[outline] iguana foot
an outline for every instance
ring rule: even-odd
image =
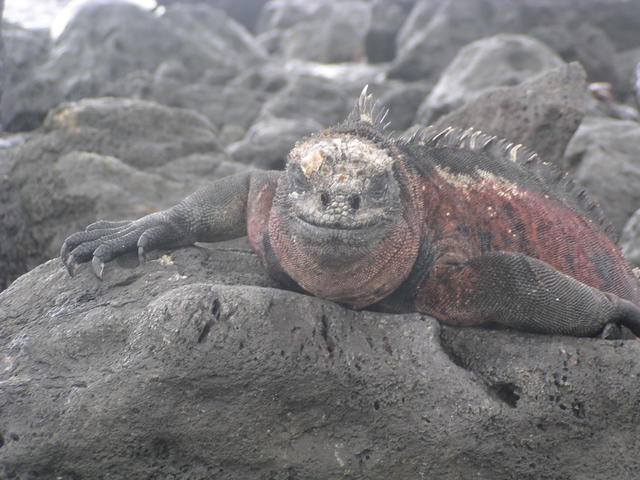
[[[181,241],[186,237],[169,221],[165,212],[158,212],[134,221],[121,221],[115,222],[99,221],[88,226],[85,231],[73,234],[66,239],[61,249],[60,256],[69,274],[73,276],[76,266],[80,263],[91,261],[93,271],[98,279],[103,279],[104,264],[116,257],[128,251],[137,251],[140,259],[143,264],[146,250],[189,243]]]
[[[605,296],[609,299],[616,309],[615,318],[618,323],[626,327],[638,337],[640,337],[640,308],[633,303],[610,293],[605,293]]]

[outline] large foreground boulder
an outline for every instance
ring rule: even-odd
[[[394,315],[348,310],[328,301],[278,289],[263,273],[256,256],[248,252],[187,248],[162,256],[138,268],[128,256],[108,266],[103,283],[94,278],[85,265],[70,279],[58,260],[49,261],[16,281],[0,295],[0,477],[10,479],[92,478],[257,479],[484,479],[633,478],[639,468],[637,452],[640,445],[639,374],[640,342],[529,335],[517,332],[442,328],[431,318],[415,314]]]

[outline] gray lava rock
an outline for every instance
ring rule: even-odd
[[[640,267],[640,209],[638,209],[629,219],[626,223],[621,234],[619,244],[622,251],[625,256],[631,263],[637,267]]]
[[[449,66],[445,69],[437,83],[418,111],[417,116],[421,123],[431,123],[441,115],[467,103],[482,93],[500,86],[512,86],[533,78],[547,71],[560,67],[564,63],[555,53],[542,43],[528,36],[508,34],[500,34],[470,43],[461,49]]]
[[[586,100],[585,72],[578,63],[573,63],[513,87],[501,87],[485,93],[462,107],[440,118],[436,124],[440,129],[451,125],[466,128],[474,128],[527,146],[538,153],[544,160],[560,165],[565,148],[583,119]]]
[[[7,131],[16,131],[33,129],[43,121],[46,106],[50,100],[42,95],[48,90],[39,91],[39,85],[31,80],[34,70],[47,60],[51,47],[51,40],[48,31],[27,29],[5,22],[2,26],[2,35],[5,45],[4,61],[2,70],[4,78],[4,91],[2,96],[1,117],[2,128]]]
[[[584,187],[601,206],[615,231],[619,233],[628,219],[637,209],[640,204],[640,138],[640,125],[636,122],[611,119],[600,117],[587,117],[584,121],[567,147],[565,163],[573,170],[577,183]]]
[[[640,465],[636,453],[640,444],[640,413],[637,409],[640,342],[528,335],[516,332],[442,328],[431,318],[413,314],[394,315],[348,310],[327,301],[279,289],[264,274],[255,255],[245,252],[187,248],[135,267],[136,260],[126,257],[106,269],[104,282],[96,280],[85,265],[71,280],[58,260],[50,261],[17,280],[0,295],[0,381],[1,470],[8,479],[92,478],[129,479],[133,478],[222,479],[386,479],[395,478],[484,479],[633,478]]]
[[[65,104],[53,110],[45,121],[43,129],[30,135],[26,141],[7,146],[0,157],[0,202],[3,206],[0,218],[0,288],[21,274],[58,253],[62,240],[68,235],[101,217],[116,218],[133,218],[173,204],[209,180],[216,178],[216,165],[229,159],[222,152],[213,125],[197,113],[129,99],[88,99],[75,103]],[[202,169],[189,175],[184,168],[167,177],[162,173],[173,170],[167,165],[194,154],[206,154],[211,160],[211,177],[204,176]]]
[[[261,33],[276,30],[285,30],[293,26],[298,23],[311,20],[323,6],[330,5],[330,0],[319,1],[297,0],[268,0],[262,9],[256,25],[256,32]]]
[[[1,121],[2,109],[1,104],[4,88],[4,84],[6,75],[5,71],[6,67],[6,64],[4,48],[4,42],[2,32],[2,19],[4,7],[4,0],[0,0],[0,128],[2,124]]]
[[[411,81],[435,81],[439,75],[453,59],[461,47],[475,40],[499,32],[488,17],[486,6],[483,2],[471,1],[454,1],[422,0],[417,3],[407,20],[407,23],[398,34],[397,55],[389,71],[389,77]]]
[[[615,55],[616,70],[619,72],[620,82],[617,86],[619,93],[618,99],[637,108],[640,108],[640,93],[637,97],[635,92],[640,92],[640,69],[637,68],[640,63],[640,47],[620,52]]]
[[[413,83],[405,83],[401,83],[388,85],[388,88],[382,89],[379,98],[379,103],[390,110],[386,120],[390,122],[390,128],[394,130],[404,130],[412,126],[414,122],[418,108],[430,92],[432,87],[424,83],[417,82]]]
[[[392,61],[396,53],[396,37],[406,18],[408,13],[401,5],[383,0],[372,0],[371,25],[365,40],[366,55],[369,62],[373,63],[386,62]]]
[[[163,87],[156,86],[151,94],[151,98],[169,106],[188,109],[202,114],[220,129],[229,125],[237,126],[245,130],[254,122],[262,107],[264,96],[254,90],[233,85],[221,86],[213,86],[202,84],[183,85],[175,89],[170,89],[166,83]]]
[[[293,119],[266,118],[252,126],[242,140],[230,145],[228,150],[235,161],[265,169],[283,169],[289,152],[296,142],[308,134],[321,130],[322,126],[317,122],[311,119],[303,119],[299,120]]]
[[[30,79],[20,86],[24,101],[14,108],[14,117],[26,113],[41,116],[61,101],[100,96],[120,90],[124,78],[142,72],[153,72],[161,65],[169,61],[180,64],[188,76],[185,81],[194,82],[203,78],[216,78],[218,82],[226,81],[246,68],[265,60],[266,53],[246,30],[219,10],[203,5],[176,5],[171,7],[160,17],[130,4],[116,2],[88,5],[80,10],[54,44],[50,58],[36,69]],[[27,92],[36,99],[30,102]]]
[[[263,6],[267,0],[243,0],[239,2],[236,0],[159,0],[155,3],[159,5],[171,5],[179,3],[204,3],[221,10],[251,31],[254,31]]]
[[[344,86],[339,82],[330,82],[325,78],[302,76],[294,76],[286,86],[265,102],[260,115],[261,118],[268,117],[295,119],[301,120],[312,119],[324,127],[343,120],[351,109],[354,99],[344,93]]]
[[[618,70],[615,47],[605,32],[599,28],[587,23],[583,23],[574,28],[568,28],[563,25],[543,25],[535,27],[529,34],[538,39],[550,47],[566,61],[578,61],[584,67],[591,82],[608,82],[618,87],[622,81],[622,75]]]
[[[284,32],[280,40],[280,47],[285,57],[325,63],[335,63],[361,61],[365,59],[365,40],[371,24],[372,10],[371,4],[363,1],[351,0],[337,3],[327,3],[317,10],[311,18],[306,21],[297,23]]]
[[[61,141],[55,147],[66,151],[81,150],[116,156],[134,167],[143,168],[159,166],[182,155],[204,152],[218,152],[222,150],[217,138],[216,128],[202,116],[189,110],[171,108],[151,102],[128,99],[113,98],[87,99],[77,102],[64,104],[50,112],[43,126],[44,132]]]
[[[434,80],[451,61],[462,46],[478,39],[499,33],[544,34],[544,40],[549,40],[552,47],[562,47],[566,62],[578,59],[587,61],[589,72],[601,72],[611,79],[612,72],[604,71],[610,63],[606,57],[612,43],[616,50],[626,50],[639,45],[640,41],[637,32],[640,27],[640,3],[623,0],[604,1],[600,0],[560,0],[552,2],[541,2],[537,0],[523,0],[516,2],[506,2],[502,0],[487,0],[480,2],[476,0],[419,0],[398,35],[398,54],[390,71],[391,77],[409,80]]]

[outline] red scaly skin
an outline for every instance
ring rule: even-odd
[[[424,204],[430,207],[421,220],[426,233],[434,238],[435,260],[432,272],[418,287],[415,298],[416,310],[436,316],[443,322],[467,325],[478,323],[476,318],[452,315],[452,309],[464,303],[467,285],[474,282],[463,274],[441,266],[452,259],[459,262],[493,251],[517,252],[546,262],[561,272],[601,291],[613,293],[636,304],[640,304],[640,289],[633,273],[617,247],[597,223],[555,198],[548,197],[519,185],[514,188],[512,193],[505,194],[510,185],[502,179],[477,179],[461,188],[463,182],[453,183],[442,175],[435,174],[415,180],[423,184]]]

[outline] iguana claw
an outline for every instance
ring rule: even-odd
[[[67,258],[63,258],[63,263],[67,270],[68,274],[72,277],[74,276],[76,263],[75,260],[75,256],[71,255]]]
[[[92,259],[92,269],[97,278],[101,280],[103,279],[104,263],[101,259],[95,256]]]
[[[145,263],[146,261],[146,257],[144,249],[144,247],[140,246],[138,248],[138,254],[139,264],[141,265]]]

